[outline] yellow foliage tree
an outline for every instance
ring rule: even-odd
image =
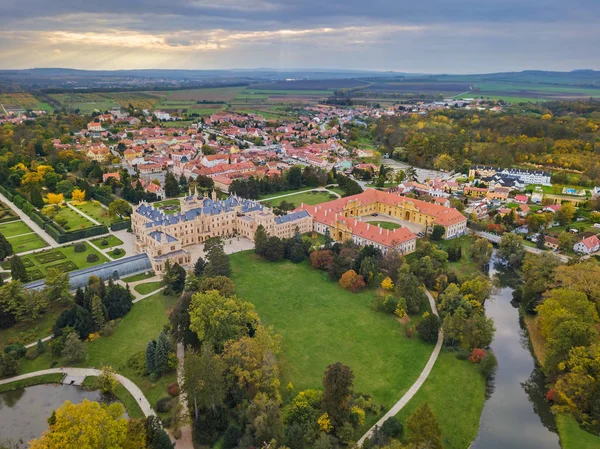
[[[38,439],[30,442],[30,449],[109,449],[122,447],[127,439],[128,427],[127,420],[123,418],[124,408],[122,404],[116,403],[109,405],[102,405],[97,402],[86,400],[79,404],[73,404],[67,400],[61,407],[57,409],[49,429]]]
[[[347,270],[341,277],[339,281],[340,286],[345,289],[350,289],[357,276],[357,273],[353,270]]]
[[[321,431],[328,433],[329,432],[333,429],[333,424],[332,426],[331,422],[327,412],[318,418],[317,422]]]
[[[64,195],[62,194],[58,194],[48,193],[47,195],[47,199],[49,204],[56,204],[56,205],[60,204],[64,202]]]
[[[74,201],[78,201],[81,202],[85,200],[86,191],[85,190],[75,189],[72,193],[72,198]]]
[[[26,190],[28,190],[37,185],[41,183],[42,179],[42,176],[35,172],[26,172],[21,179],[21,187]]]
[[[382,282],[381,285],[382,288],[387,291],[392,291],[394,287],[394,285],[392,280],[390,277],[386,277]]]
[[[52,172],[54,172],[54,168],[52,166],[46,165],[39,165],[37,168],[37,173],[42,177],[44,177],[47,173]]]

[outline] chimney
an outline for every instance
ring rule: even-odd
[[[379,230],[380,228],[380,235],[382,235],[383,228],[380,227]]]

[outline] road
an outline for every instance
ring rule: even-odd
[[[561,262],[566,263],[569,261],[569,257],[564,255],[537,248],[524,245],[524,249],[528,252],[535,254],[551,254],[559,259]],[[491,242],[498,244],[502,238],[498,235],[489,233],[482,231],[469,230],[470,233],[474,234],[486,239]]]
[[[371,436],[376,428],[381,427],[386,420],[391,417],[397,415],[400,410],[405,407],[408,403],[415,395],[427,379],[439,355],[443,342],[443,331],[440,329],[435,347],[425,367],[417,379],[409,389],[376,424],[367,431],[357,442],[357,446],[361,447],[364,441]],[[425,290],[429,300],[432,312],[437,316],[438,316],[435,300],[429,291]]]

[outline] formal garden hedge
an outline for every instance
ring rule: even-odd
[[[131,221],[129,220],[122,220],[111,224],[110,228],[112,231],[116,231],[120,230],[129,229],[131,225]]]

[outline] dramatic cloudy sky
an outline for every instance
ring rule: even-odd
[[[195,69],[268,67],[273,68],[337,68],[447,73],[487,72],[530,69],[569,70],[579,68],[600,69],[600,0],[0,0],[0,68],[63,67],[95,69],[148,68],[186,68]]]

